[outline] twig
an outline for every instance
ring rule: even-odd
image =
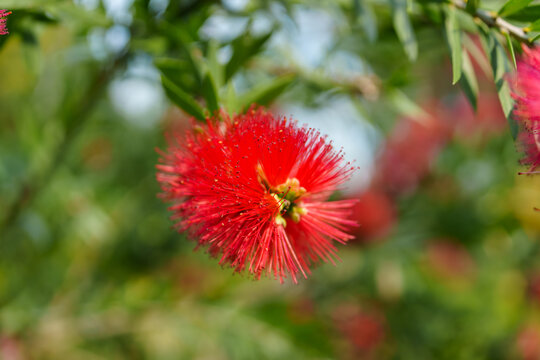
[[[477,9],[473,15],[475,17],[479,19],[483,22],[490,27],[494,27],[499,29],[503,33],[507,33],[511,35],[520,41],[525,42],[531,42],[525,31],[521,28],[517,26],[513,25],[495,14],[485,10],[481,9]],[[461,0],[451,0],[451,3],[458,8],[462,10],[466,10],[466,3]]]

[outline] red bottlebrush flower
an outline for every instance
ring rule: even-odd
[[[516,346],[519,354],[523,360],[537,360],[540,356],[540,332],[537,327],[532,325],[528,325],[521,330],[517,336],[516,342]]]
[[[521,162],[526,165],[530,165],[530,173],[534,171],[540,164],[540,48],[529,48],[523,45],[524,55],[518,63],[517,72],[514,79],[513,96],[516,101],[516,105],[513,113],[520,126],[521,130],[518,139],[522,149],[525,155]]]
[[[348,305],[344,304],[339,306],[333,313],[334,323],[338,330],[342,335],[353,347],[353,352],[350,358],[361,359],[376,359],[378,350],[387,338],[387,334],[384,316],[378,311],[374,309],[368,310],[355,305]]]
[[[414,190],[421,179],[429,173],[431,165],[447,140],[448,132],[444,123],[435,117],[430,116],[420,120],[405,118],[398,122],[390,135],[380,156],[377,174],[374,183],[394,194],[402,194]]]
[[[11,14],[13,12],[4,9],[0,9],[0,35],[7,35],[8,33],[6,24],[7,18],[7,16]]]
[[[440,239],[434,241],[429,244],[426,250],[428,263],[435,272],[437,274],[447,278],[462,278],[464,279],[469,278],[474,274],[475,264],[473,259],[465,247],[462,245],[453,241],[445,239]]]
[[[528,295],[529,299],[533,301],[538,305],[540,305],[540,274],[536,273],[528,279]]]
[[[381,191],[375,189],[371,189],[358,196],[358,201],[353,208],[353,219],[357,220],[359,225],[355,232],[357,239],[366,243],[379,240],[388,234],[397,221],[395,206],[388,196]]]
[[[453,111],[447,115],[453,117],[447,121],[454,126],[454,132],[459,138],[466,139],[473,137],[489,137],[503,133],[507,128],[507,122],[503,112],[497,95],[492,93],[478,93],[478,100],[476,112],[464,96],[459,97],[453,106]]]
[[[238,272],[249,271],[258,280],[263,273],[272,274],[282,281],[289,273],[295,283],[298,271],[305,277],[310,265],[320,260],[333,262],[336,252],[334,241],[344,243],[354,237],[345,232],[356,223],[347,219],[355,200],[327,201],[331,193],[350,176],[355,169],[348,164],[343,164],[343,156],[315,130],[297,126],[296,122],[279,117],[260,109],[230,118],[226,115],[210,117],[204,125],[194,125],[184,138],[176,134],[167,151],[162,153],[157,175],[163,191],[162,197],[174,203],[170,208],[179,231],[189,230],[190,235],[198,240],[198,246],[207,247],[210,254],[220,258],[220,265],[230,265]]]

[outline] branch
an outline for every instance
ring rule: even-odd
[[[511,35],[518,40],[524,42],[531,42],[527,35],[525,31],[521,28],[510,23],[493,13],[482,9],[477,9],[473,15],[476,18],[480,20],[490,27],[498,28],[502,33],[507,33]],[[451,3],[458,8],[462,10],[466,10],[466,3],[461,0],[451,0]]]

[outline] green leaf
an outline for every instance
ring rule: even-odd
[[[359,21],[367,37],[370,42],[374,42],[377,38],[378,34],[377,21],[376,15],[368,2],[363,0],[354,0],[354,8],[355,20]]]
[[[405,93],[397,88],[389,91],[388,98],[392,104],[401,115],[407,116],[411,118],[421,122],[428,118],[429,118],[429,114],[423,109]]]
[[[528,27],[529,31],[536,31],[534,32],[540,31],[540,19],[538,19],[529,26]]]
[[[209,111],[213,114],[219,109],[219,99],[218,94],[212,74],[209,71],[203,79],[202,92],[204,97],[206,101],[206,105]]]
[[[533,43],[537,40],[540,39],[540,34],[539,34],[535,36],[531,39],[530,40],[531,43]]]
[[[410,61],[416,60],[418,52],[418,46],[414,32],[407,12],[407,0],[391,0],[391,2],[393,13],[393,25],[399,39]]]
[[[480,4],[480,0],[468,0],[466,3],[466,11],[470,14],[475,14]]]
[[[164,75],[178,87],[182,89],[186,92],[192,92],[194,88],[198,88],[198,82],[193,73],[192,68],[188,62],[177,59],[167,58],[159,58],[154,60],[154,64],[163,75]]]
[[[264,44],[268,41],[272,34],[271,32],[258,37],[253,37],[249,35],[239,37],[232,42],[233,53],[231,58],[225,67],[225,76],[224,81],[228,81],[249,59],[262,50]]]
[[[468,52],[471,57],[475,60],[477,65],[479,66],[482,71],[488,78],[491,77],[492,72],[491,67],[485,54],[484,49],[482,49],[473,41],[471,39],[468,35],[463,35],[463,43],[464,47]]]
[[[78,24],[93,26],[107,27],[113,24],[111,19],[107,18],[104,12],[98,11],[89,11],[82,7],[71,3],[59,3],[52,5],[44,6],[44,9],[47,13],[50,16],[61,19],[65,21],[75,22]]]
[[[247,110],[252,104],[263,105],[268,105],[280,95],[295,79],[295,75],[290,74],[280,77],[264,83],[256,87],[247,93],[241,96],[238,103],[239,109],[243,111]]]
[[[462,51],[462,65],[463,75],[460,80],[460,85],[470,103],[475,110],[477,109],[478,84],[474,70],[469,56],[466,51]]]
[[[163,75],[161,77],[163,86],[168,97],[179,107],[187,113],[193,116],[197,119],[203,121],[205,120],[205,116],[203,110],[200,106],[190,95],[174,84],[170,79]]]
[[[238,109],[238,100],[234,86],[232,82],[229,82],[227,85],[225,90],[224,101],[225,108],[229,114],[230,115],[232,116]]]
[[[509,85],[505,78],[511,69],[511,65],[507,56],[505,50],[499,42],[493,30],[482,29],[481,33],[484,41],[484,45],[489,58],[492,69],[494,80],[502,108],[505,116],[509,124],[512,137],[515,139],[517,135],[518,129],[517,123],[515,121],[512,117],[512,112],[514,104],[510,91]]]
[[[505,32],[504,34],[507,42],[507,46],[510,53],[511,57],[514,67],[514,69],[517,69],[517,65],[515,53],[513,45],[512,40],[508,32]]]
[[[527,7],[532,1],[533,0],[508,0],[502,7],[498,12],[499,17],[500,16],[507,16],[515,13]]]
[[[509,19],[518,21],[523,22],[534,22],[539,19],[540,19],[540,5],[533,5],[522,9],[514,13],[507,16]]]
[[[455,84],[458,82],[461,77],[462,69],[462,51],[461,32],[458,25],[456,15],[456,9],[453,7],[449,7],[447,11],[447,17],[446,15],[445,25],[447,40],[450,48],[452,61],[453,78],[452,83]]]
[[[169,39],[177,45],[181,51],[183,56],[188,64],[190,65],[191,70],[191,74],[196,80],[200,85],[202,82],[202,75],[204,72],[200,65],[201,63],[201,59],[195,56],[192,47],[190,47],[191,41],[188,35],[181,27],[175,26],[166,22],[162,22],[160,25],[160,29],[162,33],[167,35]]]
[[[8,9],[12,10],[19,9],[38,8],[45,5],[55,4],[65,2],[65,0],[2,0],[0,6],[3,9]]]
[[[208,70],[212,76],[214,84],[217,89],[220,89],[223,83],[223,66],[219,63],[218,59],[219,43],[214,40],[210,40],[208,44],[207,54],[206,59],[207,57],[207,62]]]

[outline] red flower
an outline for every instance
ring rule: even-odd
[[[432,164],[447,140],[448,132],[445,124],[436,117],[429,116],[419,120],[408,118],[403,118],[395,125],[379,158],[378,169],[374,183],[394,194],[401,194],[413,191],[417,186],[419,181],[429,173]]]
[[[358,220],[359,225],[355,232],[359,240],[367,243],[379,240],[387,235],[395,224],[397,219],[395,207],[390,198],[382,191],[375,189],[370,189],[357,196],[358,201],[353,208],[353,218]]]
[[[537,360],[540,356],[540,332],[537,328],[532,325],[528,325],[521,330],[517,336],[516,343],[518,352],[523,360]]]
[[[531,166],[529,174],[540,165],[540,65],[540,48],[536,48],[530,49],[523,45],[524,55],[518,63],[517,72],[514,83],[513,96],[516,101],[516,105],[514,110],[514,114],[522,130],[518,138],[525,156],[521,161],[524,164]]]
[[[428,262],[437,275],[448,278],[462,278],[464,279],[471,278],[474,273],[475,265],[473,259],[467,250],[462,244],[446,239],[438,239],[431,242],[426,249]]]
[[[175,134],[167,152],[163,152],[157,175],[163,191],[162,197],[174,203],[170,208],[179,231],[189,230],[190,235],[198,239],[198,246],[207,247],[210,254],[220,258],[220,264],[228,264],[238,272],[248,270],[258,280],[263,273],[272,274],[281,281],[290,274],[295,283],[298,271],[305,277],[310,265],[320,260],[333,262],[336,252],[334,241],[344,243],[354,237],[345,232],[356,223],[347,219],[355,200],[327,201],[331,193],[350,176],[354,168],[343,164],[343,156],[315,130],[297,126],[296,122],[275,116],[261,109],[231,118],[225,115],[209,118],[205,125],[194,125],[184,138]]]
[[[341,305],[335,311],[333,315],[336,327],[343,336],[354,348],[354,352],[351,357],[359,359],[370,359],[377,358],[377,351],[385,341],[387,337],[387,333],[384,316],[375,309],[370,310],[364,309],[354,305]]]
[[[0,35],[7,35],[8,33],[6,23],[7,19],[6,17],[11,14],[11,12],[7,10],[3,9],[0,9]]]
[[[489,137],[503,133],[507,128],[507,122],[503,112],[497,95],[492,93],[484,92],[478,94],[477,108],[476,112],[464,96],[460,96],[453,105],[452,111],[448,113],[449,119],[445,120],[453,125],[455,134],[460,138],[467,139],[481,137]]]

